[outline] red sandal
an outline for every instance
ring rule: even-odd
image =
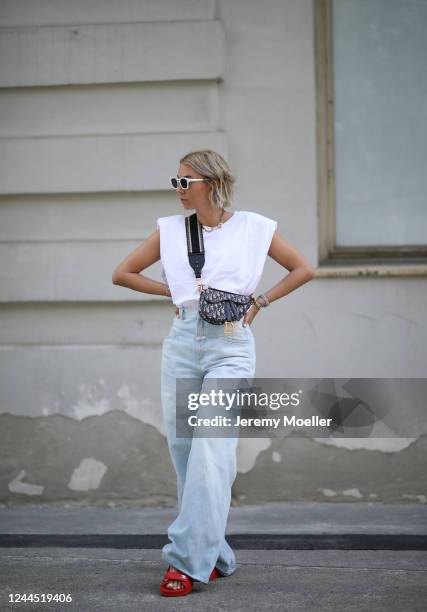
[[[170,570],[170,566],[169,566],[160,585],[160,591],[161,595],[166,596],[172,597],[179,596],[183,596],[188,594],[192,591],[193,585],[193,579],[189,576],[181,572]],[[173,580],[177,580],[181,582],[183,586],[179,588],[169,587],[166,586],[168,582]]]
[[[160,585],[160,593],[165,596],[183,596],[188,594],[192,591],[193,585],[193,579],[189,576],[181,572],[177,572],[168,568]],[[222,576],[215,567],[214,567],[208,580],[213,581]],[[167,587],[168,581],[177,580],[183,584],[183,587],[177,588],[171,587]]]
[[[218,578],[222,577],[222,576],[218,571],[216,567],[214,567],[209,578],[210,581],[212,581]]]

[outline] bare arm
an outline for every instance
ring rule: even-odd
[[[290,273],[283,277],[280,281],[267,291],[264,292],[270,303],[286,295],[311,279],[315,276],[315,271],[307,259],[294,247],[285,240],[275,231],[269,248],[268,255],[288,270]],[[251,323],[254,317],[258,314],[259,310],[256,306],[252,305],[245,316],[244,323]]]
[[[140,274],[141,271],[153,264],[160,259],[160,232],[158,228],[139,246],[126,257],[115,269],[112,275],[112,283],[145,293],[160,295],[170,296],[170,292],[168,286],[164,283],[149,278]]]
[[[268,255],[290,272],[269,290],[265,294],[271,303],[272,302],[286,295],[311,279],[315,276],[315,271],[307,259],[299,251],[280,236],[276,230],[273,236]]]

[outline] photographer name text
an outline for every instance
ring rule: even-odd
[[[315,427],[324,426],[329,427],[333,420],[330,418],[323,418],[316,415],[309,418],[299,418],[295,416],[291,416],[283,415],[283,417],[249,418],[244,418],[239,415],[234,419],[227,417],[217,415],[211,418],[205,417],[199,417],[193,415],[188,418],[188,424],[192,427],[229,427],[233,426],[252,427],[267,427],[276,429],[282,424],[283,427]]]

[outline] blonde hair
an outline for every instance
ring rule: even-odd
[[[213,186],[208,195],[210,203],[217,208],[228,207],[231,205],[234,193],[235,178],[226,160],[219,154],[213,150],[205,149],[190,152],[180,159],[180,163],[190,166],[204,178],[209,179]]]

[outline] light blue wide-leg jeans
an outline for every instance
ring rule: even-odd
[[[196,378],[200,384],[199,392],[208,392],[216,386],[212,378],[252,378],[255,374],[256,361],[255,340],[250,326],[242,327],[243,318],[235,324],[234,334],[224,334],[224,325],[212,325],[199,317],[197,306],[180,308],[162,345],[161,394],[163,417],[171,459],[177,475],[178,516],[168,528],[168,537],[171,542],[163,547],[161,555],[163,560],[200,582],[209,583],[209,576],[215,566],[222,575],[231,575],[236,570],[236,556],[225,538],[225,533],[231,499],[231,488],[236,476],[236,450],[238,442],[238,433],[233,437],[176,437],[176,378]]]

